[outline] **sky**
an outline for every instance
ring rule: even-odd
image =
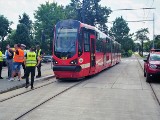
[[[121,16],[127,21],[133,21],[146,20],[150,20],[152,21],[140,22],[128,22],[128,25],[130,29],[130,33],[133,33],[142,28],[149,28],[149,32],[148,36],[151,40],[153,37],[153,30],[155,34],[155,35],[160,34],[160,9],[159,4],[160,6],[160,0],[120,0],[122,1],[114,0],[101,0],[100,4],[103,6],[105,6],[111,8],[113,11],[108,19],[109,23],[107,23],[107,26],[110,28],[112,25],[112,21],[114,21],[117,17],[121,17]],[[70,3],[70,0],[0,0],[0,15],[4,15],[8,20],[13,22],[12,28],[15,29],[18,23],[19,15],[22,15],[24,12],[28,14],[31,20],[34,21],[34,15],[35,10],[37,10],[39,6],[47,1],[52,2],[56,2],[60,5],[64,5],[64,6]],[[136,9],[138,10],[126,11],[121,10],[115,11],[118,9]],[[140,8],[156,8],[152,10],[145,10]],[[154,15],[154,23],[153,20],[153,13]],[[153,25],[155,25],[154,30],[153,29]]]

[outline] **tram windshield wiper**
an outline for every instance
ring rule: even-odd
[[[60,38],[59,37],[59,35],[62,29],[63,29],[63,25],[59,30],[59,33],[58,31],[56,39]]]
[[[67,51],[67,53],[71,51],[70,50],[75,46],[75,42]]]
[[[67,56],[73,52],[69,51],[76,45],[74,44],[64,53],[66,53],[65,56]]]

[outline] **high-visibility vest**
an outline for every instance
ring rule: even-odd
[[[3,60],[2,52],[0,50],[0,62],[4,61]]]
[[[36,53],[34,52],[27,52],[26,66],[27,67],[36,66],[37,62],[36,57]]]
[[[14,58],[14,62],[23,62],[24,60],[24,51],[20,49],[18,49],[19,53],[19,54],[18,56],[15,52]]]
[[[41,55],[40,52],[41,54],[41,49],[40,48],[37,55],[37,49],[36,52],[37,58],[38,56],[41,62],[42,59]]]
[[[40,57],[41,56],[40,52],[41,54],[41,50],[40,48],[37,55],[37,49],[36,51],[37,57]]]

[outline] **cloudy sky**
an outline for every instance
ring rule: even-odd
[[[122,16],[126,21],[130,21],[149,20],[153,20],[153,12],[155,16],[155,34],[160,34],[160,9],[159,4],[160,6],[160,0],[116,0],[101,0],[101,5],[104,6],[110,7],[113,11],[109,18],[110,23],[111,22],[115,20],[115,18]],[[3,15],[9,19],[9,21],[13,21],[14,24],[12,26],[13,29],[16,28],[17,22],[18,24],[18,16],[23,14],[24,12],[28,14],[33,22],[34,20],[33,12],[38,9],[36,8],[41,4],[45,3],[45,1],[53,2],[53,1],[58,3],[59,4],[66,5],[71,2],[69,1],[71,0],[0,0],[0,14]],[[128,24],[130,29],[130,33],[132,33],[142,28],[149,28],[149,33],[150,31],[149,37],[152,38],[153,34],[153,21],[149,21],[151,22],[128,22]],[[129,8],[133,9],[137,9],[139,10],[129,11],[115,11],[113,10],[122,9],[127,9]],[[154,10],[145,10],[139,8],[146,8],[148,7],[153,8],[157,8]],[[106,24],[110,27],[111,25],[111,23]]]

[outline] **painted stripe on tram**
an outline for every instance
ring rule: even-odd
[[[83,64],[79,65],[83,68],[81,69],[88,68],[90,67],[90,63],[85,63],[87,64]]]
[[[83,68],[81,69],[89,68],[90,67],[90,63],[85,63],[87,64],[83,64],[79,65]],[[107,60],[109,61],[106,61],[106,64],[111,63],[111,60]],[[98,63],[96,62],[98,65],[103,65],[103,62]]]

